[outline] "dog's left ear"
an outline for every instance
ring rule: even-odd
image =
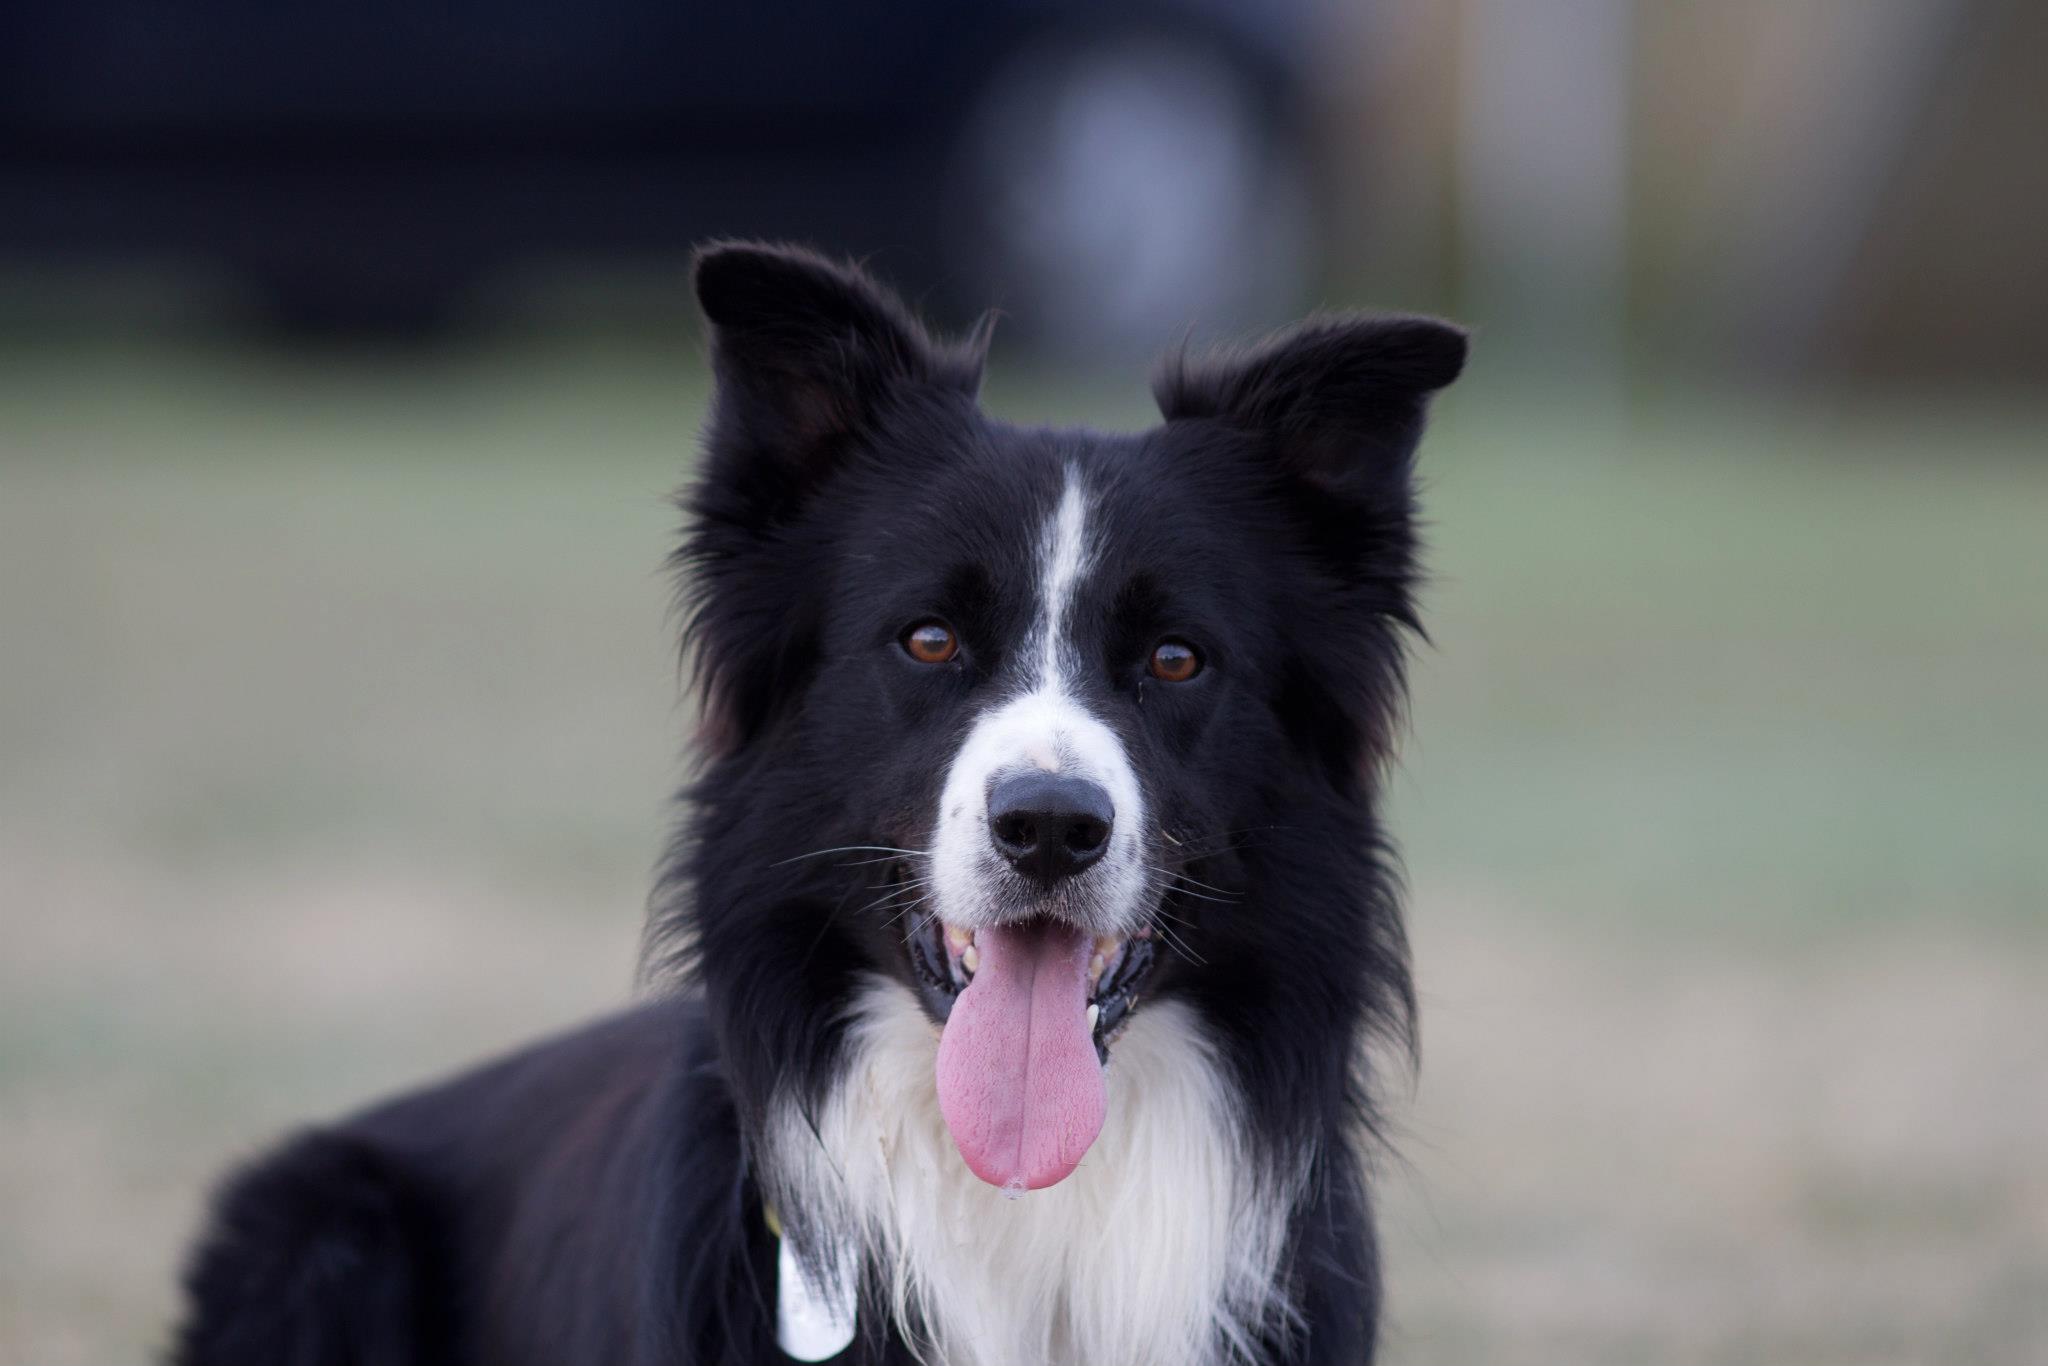
[[[1242,427],[1261,438],[1284,469],[1316,491],[1336,495],[1370,493],[1406,483],[1430,396],[1459,377],[1468,349],[1463,329],[1425,317],[1344,315],[1303,323],[1254,348],[1193,359],[1183,354],[1168,358],[1156,374],[1153,392],[1166,419],[1217,419]]]
[[[1167,421],[1213,421],[1247,435],[1295,509],[1303,545],[1343,582],[1372,588],[1373,612],[1416,625],[1408,591],[1415,572],[1413,464],[1430,396],[1460,375],[1467,352],[1466,334],[1450,324],[1423,317],[1340,315],[1302,323],[1255,347],[1191,358],[1184,354],[1169,357],[1155,375],[1154,394]]]
[[[856,267],[839,264],[801,247],[724,242],[699,250],[694,265],[695,292],[710,326],[716,392],[711,434],[712,475],[749,490],[770,505],[788,507],[815,486],[893,395],[917,385],[976,392],[981,376],[983,337],[957,348],[935,342],[896,296]]]
[[[1303,323],[1254,348],[1193,358],[1169,356],[1152,383],[1164,418],[1217,418],[1261,435],[1287,471],[1325,493],[1365,492],[1392,479],[1405,479],[1420,439],[1427,400],[1464,370],[1464,330],[1430,317],[1350,317]]]
[[[1402,646],[1397,626],[1421,633],[1413,589],[1419,568],[1412,468],[1430,396],[1458,377],[1467,355],[1466,335],[1452,324],[1411,316],[1342,316],[1303,323],[1254,348],[1200,358],[1170,357],[1155,376],[1154,393],[1169,424],[1214,424],[1235,434],[1227,446],[1250,455],[1290,512],[1290,543],[1321,568],[1338,591],[1316,595],[1297,616],[1316,625],[1308,645],[1316,664],[1285,667],[1283,719],[1305,754],[1319,759],[1335,784],[1348,789],[1392,750],[1401,701]]]

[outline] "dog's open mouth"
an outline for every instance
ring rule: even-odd
[[[1128,1022],[1142,984],[1153,966],[1155,942],[1148,928],[1129,940],[1100,936],[1091,941],[1087,1021],[1100,1061],[1106,1064],[1110,1046]],[[912,935],[909,945],[912,965],[927,1004],[942,1023],[948,1021],[954,1002],[975,977],[980,965],[980,951],[975,932],[932,919]]]
[[[909,954],[923,994],[944,1025],[936,1070],[941,1107],[957,1147],[976,1174],[993,1185],[1015,1192],[1052,1185],[1071,1173],[1100,1131],[1106,1106],[1103,1072],[1110,1045],[1129,1019],[1155,957],[1154,939],[1144,933],[1127,940],[1091,935],[1064,921],[1042,916],[972,931],[935,921],[911,935]]]

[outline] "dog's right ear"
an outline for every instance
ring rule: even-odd
[[[752,513],[772,522],[813,488],[894,393],[907,386],[933,386],[975,393],[982,373],[982,345],[953,348],[936,343],[895,296],[856,267],[838,264],[801,247],[721,242],[700,249],[694,263],[694,290],[710,327],[716,394],[710,433],[711,477],[729,481]]]

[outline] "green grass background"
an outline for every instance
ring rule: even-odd
[[[1414,729],[1393,782],[1393,816],[1407,852],[1424,1008],[1422,1072],[1393,1086],[1400,1148],[1383,1169],[1394,1362],[2042,1362],[2048,1349],[2048,413],[1984,402],[1776,402],[1648,395],[1617,415],[1489,377],[1483,355],[1426,446],[1433,642],[1416,655]],[[174,1258],[211,1172],[282,1128],[620,1001],[632,988],[639,909],[687,733],[661,564],[703,397],[695,347],[648,342],[383,356],[78,347],[0,357],[0,1362],[143,1361],[171,1314]],[[1142,386],[1000,375],[990,405],[1028,420],[1145,421]]]

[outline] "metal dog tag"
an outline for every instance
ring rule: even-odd
[[[836,1356],[852,1343],[856,1325],[857,1285],[851,1258],[843,1259],[837,1279],[838,1290],[814,1283],[803,1271],[787,1238],[778,1238],[777,1333],[779,1348],[788,1356],[804,1362],[820,1362]]]

